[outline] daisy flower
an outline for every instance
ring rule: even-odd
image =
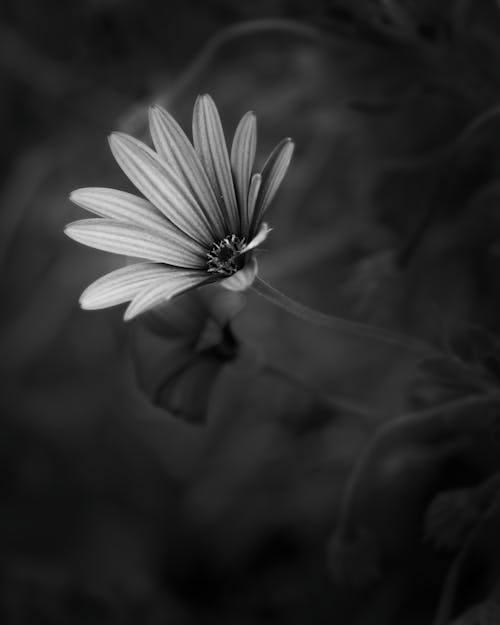
[[[197,97],[193,113],[193,145],[170,114],[159,106],[150,108],[150,129],[154,150],[131,136],[114,132],[109,139],[111,150],[120,167],[144,197],[108,188],[85,188],[74,191],[70,197],[73,202],[99,216],[70,223],[64,231],[72,239],[98,249],[143,260],[108,273],[90,285],[81,295],[80,304],[84,309],[100,309],[130,301],[125,313],[126,321],[185,291],[216,282],[231,290],[246,290],[258,274],[254,251],[266,238],[270,230],[263,218],[284,177],[292,156],[294,145],[290,138],[282,140],[271,153],[260,173],[253,173],[256,144],[256,119],[252,112],[246,113],[237,126],[229,155],[217,108],[209,95]]]

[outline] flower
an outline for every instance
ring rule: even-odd
[[[145,260],[108,273],[87,287],[79,299],[83,309],[99,309],[131,301],[123,317],[127,320],[185,291],[216,281],[229,290],[244,290],[252,284],[258,270],[253,250],[265,240],[270,230],[263,218],[289,166],[294,146],[290,138],[282,140],[271,153],[260,173],[252,173],[256,148],[256,119],[252,112],[246,113],[237,126],[229,156],[218,111],[210,95],[197,97],[193,113],[193,145],[170,114],[159,106],[150,108],[150,129],[155,151],[131,136],[114,132],[109,139],[111,150],[120,167],[145,198],[108,188],[85,188],[74,191],[70,197],[73,202],[100,217],[72,222],[64,229],[67,235],[78,242],[109,252],[131,256]]]

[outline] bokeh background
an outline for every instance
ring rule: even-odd
[[[485,411],[468,410],[457,432],[411,431],[387,446],[358,492],[357,522],[370,528],[370,541],[337,547],[333,538],[347,477],[377,428],[411,410],[437,410],[444,401],[494,391],[498,385],[500,137],[500,8],[496,1],[281,0],[234,3],[229,0],[78,0],[4,0],[0,7],[0,515],[0,622],[8,624],[306,624],[406,625],[431,623],[453,566],[460,570],[448,614],[464,623],[500,624],[495,607],[499,546],[493,522],[486,522],[457,566],[460,548],[443,520],[444,551],[424,538],[425,512],[435,496],[451,488],[476,488],[498,470],[498,431],[468,431],[464,421],[478,423]],[[116,128],[148,140],[145,112],[149,103],[160,102],[188,129],[195,96],[207,92],[216,100],[229,138],[243,112],[255,110],[259,125],[258,162],[286,135],[296,141],[294,161],[268,219],[274,229],[259,259],[262,276],[290,296],[324,312],[409,334],[433,345],[445,355],[422,365],[423,354],[344,331],[311,326],[250,293],[218,344],[198,362],[191,328],[154,332],[141,321],[124,325],[121,308],[89,313],[78,308],[78,296],[87,284],[124,261],[66,240],[62,227],[85,213],[68,201],[70,190],[88,185],[131,189],[108,150],[106,136]],[[166,366],[178,376],[158,395],[157,381]],[[175,372],[186,356],[192,369]]]

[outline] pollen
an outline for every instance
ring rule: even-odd
[[[211,250],[207,254],[207,271],[211,273],[217,273],[226,276],[232,275],[243,267],[243,252],[245,245],[245,240],[238,237],[234,234],[227,236],[218,243],[214,244]]]

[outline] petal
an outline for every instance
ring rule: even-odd
[[[272,229],[268,227],[267,223],[262,223],[258,232],[256,236],[243,248],[242,253],[245,253],[255,248],[259,245],[265,240]]]
[[[165,162],[170,166],[189,189],[201,207],[203,207],[212,227],[213,236],[214,240],[221,240],[225,235],[225,224],[211,184],[196,152],[180,126],[169,113],[159,106],[155,106],[150,108],[150,131],[156,151]]]
[[[85,309],[97,309],[110,307],[130,300],[140,291],[161,277],[168,278],[172,271],[176,270],[161,264],[151,263],[139,263],[120,268],[105,275],[96,280],[85,289],[80,297],[80,305]]]
[[[293,155],[294,145],[293,141],[289,137],[280,142],[273,151],[267,160],[262,171],[262,182],[253,217],[252,228],[256,228],[275,195],[285,175]]]
[[[244,268],[238,271],[228,278],[222,280],[220,284],[225,288],[232,291],[243,291],[250,287],[254,280],[257,274],[258,268],[256,259],[252,257],[250,261],[246,264]]]
[[[253,112],[248,112],[243,116],[236,129],[232,145],[231,154],[231,163],[238,203],[241,225],[241,234],[247,232],[249,227],[247,209],[248,191],[255,157],[257,138],[256,118]]]
[[[199,242],[209,246],[213,243],[209,222],[201,207],[197,203],[189,190],[174,172],[162,162],[154,152],[143,143],[128,135],[121,133],[113,133],[109,140],[111,149],[116,160],[124,172],[137,188],[176,226],[186,234]]]
[[[175,271],[169,276],[167,281],[162,279],[156,282],[142,290],[137,294],[127,308],[124,315],[124,320],[129,320],[143,312],[159,304],[164,302],[185,291],[212,281],[205,272],[197,272]]]
[[[193,113],[193,139],[195,148],[211,182],[216,195],[225,214],[227,225],[231,233],[239,233],[240,228],[239,217],[229,158],[225,139],[220,118],[216,107],[212,99],[207,95],[197,97]]]
[[[136,226],[108,219],[97,218],[77,221],[66,226],[65,233],[71,238],[79,242],[104,251],[147,259],[153,261],[165,263],[181,267],[196,268],[203,268],[205,263],[203,250],[193,242],[181,234],[177,234],[175,239],[171,234],[167,237],[147,231]]]
[[[172,232],[174,228],[156,208],[148,201],[132,194],[117,190],[105,188],[81,188],[72,192],[69,199],[74,203],[102,217],[136,225],[146,229],[168,233]]]
[[[248,225],[252,224],[254,214],[258,196],[262,182],[262,178],[261,174],[257,173],[252,176],[248,193],[248,202],[247,206],[248,220]]]

